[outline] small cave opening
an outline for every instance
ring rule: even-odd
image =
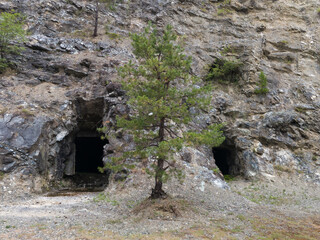
[[[223,175],[228,175],[235,176],[240,175],[240,165],[237,158],[236,149],[234,145],[230,144],[223,143],[221,146],[213,148],[212,150],[215,161],[216,166],[218,167]]]
[[[76,151],[75,158],[75,172],[78,173],[100,173],[98,169],[99,167],[103,167],[103,146],[109,142],[105,140],[104,141],[100,139],[102,138],[96,137],[76,137],[75,140]]]
[[[230,150],[223,148],[214,148],[213,151],[214,156],[215,160],[215,162],[217,166],[220,170],[223,175],[230,175],[230,168],[229,164],[231,156],[231,154]]]
[[[76,191],[102,191],[108,184],[109,172],[102,173],[97,169],[104,166],[103,160],[104,154],[104,146],[109,143],[107,139],[101,140],[101,134],[96,129],[102,126],[102,121],[105,111],[105,103],[103,98],[99,98],[97,99],[89,100],[79,99],[75,102],[77,117],[77,125],[73,132],[69,135],[68,140],[64,143],[69,146],[68,148],[70,153],[62,155],[64,168],[64,178],[69,184],[69,190]]]

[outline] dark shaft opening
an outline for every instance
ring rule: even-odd
[[[230,151],[230,150],[222,148],[214,148],[213,151],[215,162],[218,168],[219,168],[223,175],[229,175],[231,174],[230,169],[230,162],[232,162],[232,155]]]
[[[103,154],[103,147],[105,144],[104,140],[103,142],[99,137],[77,137],[75,141],[76,147],[76,160],[75,169],[77,173],[99,173],[98,168],[99,167],[103,167],[103,160],[102,162]]]

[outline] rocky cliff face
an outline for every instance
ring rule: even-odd
[[[188,174],[199,188],[205,182],[226,186],[216,175],[214,155],[222,173],[247,177],[263,176],[272,179],[280,170],[320,183],[320,162],[319,147],[320,135],[319,114],[320,102],[319,93],[320,65],[319,24],[318,1],[282,0],[257,1],[253,0],[229,1],[210,0],[192,1],[145,0],[117,1],[112,5],[100,8],[99,37],[91,38],[95,6],[93,1],[77,0],[16,0],[0,2],[1,11],[12,9],[22,12],[27,16],[28,39],[21,57],[11,56],[17,68],[2,75],[0,82],[0,189],[5,193],[18,186],[38,191],[49,180],[58,180],[75,173],[75,139],[81,135],[93,136],[96,128],[103,124],[114,125],[115,116],[128,113],[124,93],[116,83],[116,67],[133,58],[130,45],[129,32],[139,32],[150,21],[160,27],[171,23],[178,34],[180,43],[184,45],[187,54],[193,57],[193,73],[203,77],[207,74],[207,67],[217,59],[236,59],[242,63],[241,76],[237,83],[216,83],[216,88],[212,95],[212,107],[210,113],[199,115],[194,121],[200,129],[212,123],[226,122],[226,142],[218,149],[185,149],[176,156],[182,161]],[[118,134],[116,138],[110,137],[104,149],[104,161],[132,144],[129,136]],[[260,71],[267,75],[269,94],[260,95],[253,93],[258,85]]]

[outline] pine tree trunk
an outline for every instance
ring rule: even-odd
[[[152,190],[152,192],[150,198],[153,199],[166,198],[167,194],[163,191],[162,186],[163,182],[162,181],[163,172],[164,168],[163,169],[164,164],[164,160],[162,159],[158,159],[157,168],[155,178],[155,186]]]
[[[98,25],[99,9],[99,0],[96,0],[96,8],[95,17],[94,30],[93,37],[97,37],[98,35]]]
[[[152,192],[150,198],[153,199],[166,198],[167,194],[163,191],[162,187],[163,181],[162,182],[164,170],[164,159],[160,158],[159,158],[157,162],[157,166],[155,176],[155,186],[152,190]],[[159,142],[162,142],[164,139],[164,130],[165,118],[162,118],[160,121],[159,134]]]

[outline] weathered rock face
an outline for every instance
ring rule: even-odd
[[[92,132],[103,124],[107,126],[114,124],[116,116],[129,113],[124,93],[116,82],[116,67],[132,58],[129,33],[139,31],[150,21],[159,26],[172,25],[179,35],[179,40],[188,54],[193,56],[193,72],[201,77],[206,74],[205,66],[212,64],[217,58],[236,59],[242,63],[242,76],[237,83],[219,84],[212,94],[212,108],[208,114],[200,114],[194,121],[200,129],[211,123],[226,122],[225,133],[227,140],[217,151],[230,151],[227,167],[230,174],[239,174],[246,177],[261,176],[272,177],[280,167],[286,167],[295,173],[299,173],[316,182],[320,182],[320,169],[319,143],[320,139],[319,110],[320,47],[319,43],[320,19],[317,12],[318,4],[317,0],[303,1],[286,0],[272,1],[221,1],[217,0],[185,1],[120,1],[112,8],[101,8],[98,38],[91,38],[93,16],[95,8],[93,1],[55,0],[18,0],[9,2],[0,0],[0,10],[16,9],[27,15],[27,25],[30,35],[21,56],[11,56],[18,67],[13,73],[2,75],[0,82],[0,170],[5,176],[0,182],[0,189],[10,189],[10,184],[19,179],[30,182],[28,188],[38,189],[45,184],[40,179],[59,179],[66,175],[74,175],[74,140],[79,132]],[[195,182],[210,181],[221,186],[227,186],[211,170],[216,168],[211,149],[186,149],[176,157],[181,159],[190,177],[194,177]],[[106,162],[120,151],[134,147],[131,138],[119,132],[108,138],[109,142],[104,149]],[[267,76],[269,92],[265,96],[253,93],[258,85],[260,71]]]

